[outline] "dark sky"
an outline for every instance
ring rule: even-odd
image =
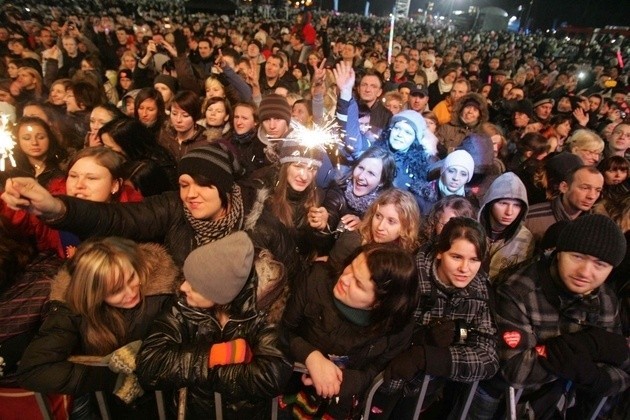
[[[607,25],[630,26],[630,0],[533,0],[533,5],[531,15],[534,27],[547,28],[559,26],[563,21],[571,25],[583,26],[602,27]],[[524,14],[526,13],[530,0],[454,0],[453,10],[456,10],[464,5],[474,5],[482,7],[487,6],[496,6],[505,9],[509,14],[518,16],[517,6],[522,5]],[[370,9],[373,14],[380,15],[386,15],[390,13],[395,2],[394,0],[370,0]],[[363,13],[365,6],[365,0],[339,0],[340,11],[350,11],[358,13]],[[415,11],[419,8],[425,8],[428,0],[411,0],[410,11]],[[437,7],[444,7],[445,12],[449,8],[450,0],[432,0]],[[322,7],[328,4],[332,5],[332,0],[322,0]]]

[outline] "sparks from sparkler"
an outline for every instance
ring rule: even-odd
[[[13,156],[13,148],[15,145],[9,127],[9,115],[4,114],[0,114],[0,171],[5,171],[5,161],[7,158],[13,167],[17,166],[15,160]]]

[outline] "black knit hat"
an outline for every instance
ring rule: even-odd
[[[318,168],[322,166],[324,157],[324,151],[319,147],[306,147],[298,142],[288,140],[290,141],[283,141],[280,151],[280,163],[304,163],[308,165],[316,166]]]
[[[166,85],[173,93],[173,94],[177,93],[178,87],[178,83],[177,79],[169,75],[163,74],[159,74],[159,75],[155,77],[153,84],[155,85],[159,83]]]
[[[259,107],[259,113],[260,121],[264,121],[271,118],[284,119],[289,125],[291,118],[291,108],[286,98],[278,94],[271,93],[263,97]]]
[[[213,145],[209,145],[193,149],[184,155],[181,159],[178,165],[178,176],[185,174],[192,176],[200,175],[209,179],[212,185],[216,186],[218,190],[227,194],[231,192],[234,182],[234,171],[231,158],[229,152],[218,146]]]
[[[518,112],[527,115],[530,119],[533,118],[534,113],[533,111],[533,107],[532,102],[526,99],[523,99],[518,101],[514,104],[513,110],[512,108],[513,113]]]
[[[609,263],[614,267],[620,264],[625,256],[627,244],[624,236],[620,228],[609,218],[605,216],[596,214],[582,216],[571,222],[563,229],[558,238],[556,249],[559,252],[575,252],[595,257],[602,261]]]

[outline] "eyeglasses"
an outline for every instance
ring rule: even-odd
[[[602,153],[594,150],[579,149],[587,156],[592,157],[599,158],[601,154]]]

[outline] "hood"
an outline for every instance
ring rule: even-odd
[[[511,172],[506,172],[493,181],[483,198],[480,204],[480,210],[478,214],[478,220],[488,232],[490,228],[490,205],[495,201],[506,198],[519,200],[523,204],[523,208],[519,216],[506,230],[506,237],[511,237],[516,230],[516,228],[525,218],[528,212],[528,207],[527,190],[520,178]]]
[[[141,258],[147,266],[148,271],[147,282],[143,288],[143,292],[144,296],[148,296],[174,293],[178,286],[180,275],[179,269],[175,265],[171,257],[163,246],[153,243],[147,243],[143,244],[139,244]],[[70,282],[70,276],[65,265],[60,270],[51,283],[50,300],[65,301],[65,294]]]
[[[477,103],[480,112],[479,123],[476,125],[478,126],[483,123],[488,121],[489,117],[489,113],[487,105],[487,102],[483,96],[477,93],[471,92],[462,97],[456,104],[451,115],[451,123],[457,126],[461,126],[464,124],[460,121],[459,116],[464,107],[465,104],[471,101]]]

